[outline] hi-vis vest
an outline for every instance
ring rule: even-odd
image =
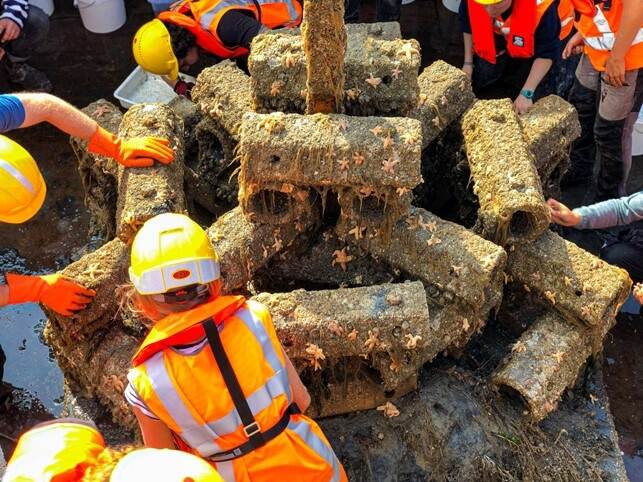
[[[105,447],[103,438],[97,430],[87,425],[70,421],[59,421],[52,423],[35,427],[21,436],[14,452],[8,463],[3,480],[73,482],[81,481],[88,467],[92,466]]]
[[[226,482],[330,481],[337,482],[347,480],[344,470],[323,433],[314,421],[300,414],[290,415],[284,430],[263,445],[231,460],[220,461],[222,455],[248,443],[254,430],[265,433],[280,422],[293,402],[283,351],[266,307],[252,301],[247,301],[242,297],[222,296],[187,312],[172,314],[157,322],[135,355],[128,378],[133,387],[151,410],[175,435],[180,448],[200,456],[213,463]],[[174,347],[202,339],[205,332],[203,323],[215,323],[222,346],[237,379],[246,402],[256,421],[256,426],[244,427],[219,365],[209,345],[192,355],[180,354]]]
[[[515,0],[512,13],[505,21],[502,17],[497,17],[492,21],[483,6],[474,0],[468,0],[468,8],[475,54],[493,64],[496,64],[496,52],[493,34],[503,35],[507,42],[507,49],[510,56],[517,58],[531,58],[534,54],[534,34],[543,16],[554,0]],[[557,11],[561,24],[561,31],[559,36],[561,40],[567,38],[572,31],[574,18],[574,11],[571,0],[560,0]]]
[[[580,19],[577,23],[577,28],[584,40],[584,52],[589,58],[594,68],[599,71],[604,71],[606,62],[613,48],[619,28],[623,11],[623,5],[621,0],[613,0],[596,5],[590,0],[572,0],[575,8],[581,15]],[[625,57],[625,70],[635,70],[643,67],[643,25],[641,25]],[[609,2],[609,8],[605,7]]]
[[[282,27],[293,27],[300,24],[302,16],[302,8],[299,0],[184,0],[173,7],[172,10],[160,13],[158,18],[185,28],[195,35],[198,45],[205,50],[221,58],[230,58],[248,55],[248,49],[238,46],[231,48],[225,46],[218,36],[217,29],[219,22],[224,14],[231,9],[249,10],[260,23],[270,29]]]

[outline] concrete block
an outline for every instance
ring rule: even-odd
[[[550,221],[549,209],[545,203],[539,177],[535,167],[534,160],[523,135],[521,127],[510,99],[502,100],[478,100],[462,119],[462,128],[467,155],[474,185],[473,189],[478,198],[480,206],[477,223],[474,229],[484,237],[501,245],[509,243],[523,243],[533,241],[547,229]]]

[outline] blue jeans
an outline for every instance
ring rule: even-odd
[[[376,0],[376,22],[384,22],[399,21],[400,19],[401,4],[402,0]],[[345,14],[344,18],[346,23],[355,23],[359,22],[359,18],[360,0],[345,0]]]

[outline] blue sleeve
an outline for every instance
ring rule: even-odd
[[[468,9],[468,0],[461,0],[458,13],[460,28],[463,33],[471,33],[471,28]]]
[[[562,48],[560,39],[559,38],[561,29],[560,20],[558,13],[558,1],[554,1],[549,7],[543,15],[539,24],[536,29],[534,40],[535,45],[534,52],[534,57],[556,60],[560,57]]]
[[[0,132],[4,133],[21,127],[24,122],[26,113],[22,103],[15,95],[0,95]]]
[[[575,228],[582,229],[598,229],[622,225],[626,225],[634,222],[643,220],[643,190],[624,198],[609,200],[592,205],[579,208],[573,211],[581,215],[581,223]]]

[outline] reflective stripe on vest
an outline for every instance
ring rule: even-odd
[[[30,181],[17,170],[13,165],[2,159],[0,159],[0,168],[7,172],[10,176],[14,177],[22,186],[32,194],[36,194],[36,190]]]
[[[204,29],[209,30],[215,17],[221,12],[227,9],[234,8],[241,8],[246,9],[254,7],[255,3],[251,0],[224,0],[219,2],[213,8],[202,15],[200,19],[200,24]],[[290,16],[289,23],[298,19],[298,13],[292,1],[293,0],[257,0],[257,3],[261,6],[272,4],[278,4],[282,3],[286,5]]]
[[[584,37],[584,42],[593,49],[603,51],[612,51],[617,36],[612,31],[608,21],[603,12],[602,9],[596,6],[596,11],[593,19],[593,23],[602,36]],[[640,28],[631,45],[643,43],[643,28]]]
[[[331,447],[328,446],[312,429],[311,425],[303,421],[291,419],[291,420],[287,428],[291,430],[304,440],[307,446],[313,450],[332,467],[333,475],[331,482],[339,482],[341,474],[339,462]]]
[[[223,417],[202,424],[193,417],[192,413],[178,393],[166,368],[163,352],[159,352],[144,362],[147,373],[159,400],[163,405],[165,410],[173,419],[180,428],[179,436],[203,457],[209,457],[224,450],[216,443],[216,439],[235,433],[241,425],[241,420],[235,407]],[[274,372],[273,376],[246,398],[254,416],[271,405],[274,399],[285,394],[289,405],[292,401],[289,381],[285,365],[281,362],[266,330],[261,320],[248,309],[244,308],[233,315],[240,319],[252,334],[262,348],[264,357]],[[230,324],[224,323],[224,328]]]
[[[234,468],[233,461],[227,461],[225,462],[219,462],[215,464],[216,470],[226,482],[236,482],[236,478]]]

